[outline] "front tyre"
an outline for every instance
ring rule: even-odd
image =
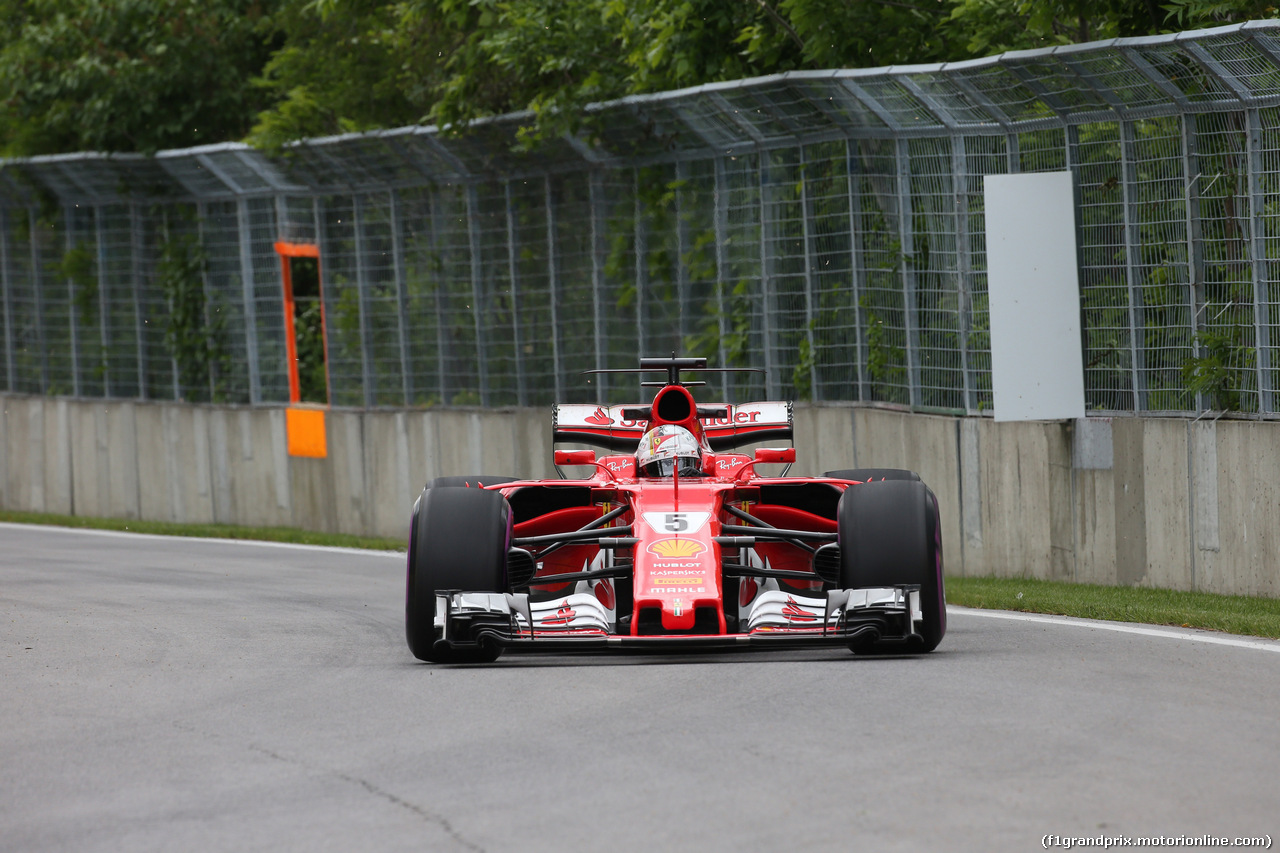
[[[904,479],[865,483],[846,488],[837,509],[841,564],[841,583],[846,588],[885,587],[906,584],[919,584],[923,620],[915,626],[919,637],[902,650],[928,652],[936,648],[946,632],[946,612],[939,513],[936,497],[921,481]],[[856,652],[890,652],[895,650],[892,644],[853,645]]]
[[[885,468],[863,468],[859,469],[844,469],[825,472],[823,476],[829,478],[858,481],[863,483],[870,482],[905,480],[920,481],[922,477],[917,473],[908,469]]]
[[[495,661],[502,651],[499,646],[487,644],[456,648],[436,639],[435,618],[436,593],[440,590],[501,593],[506,591],[506,555],[509,543],[511,518],[509,506],[501,493],[478,488],[438,487],[424,489],[414,506],[407,559],[406,606],[406,634],[410,651],[420,660],[439,663],[474,663]]]
[[[426,488],[457,487],[467,487],[474,488],[489,487],[506,483],[515,482],[517,478],[507,476],[489,475],[454,475],[437,477],[428,482]]]

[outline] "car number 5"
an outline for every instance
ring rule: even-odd
[[[687,515],[683,513],[668,513],[664,515],[664,528],[667,532],[678,533],[686,531],[689,526]]]

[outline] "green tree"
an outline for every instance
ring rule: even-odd
[[[152,152],[159,149],[225,141],[242,137],[267,100],[251,83],[275,47],[269,23],[270,0],[31,0],[26,1],[0,3],[0,155],[17,156],[87,150]]]
[[[806,68],[857,67],[943,58],[947,42],[937,31],[947,19],[947,5],[907,0],[854,5],[840,0],[738,0],[471,0],[420,0],[406,4],[406,19],[452,13],[452,25],[469,32],[456,51],[445,56],[446,79],[429,114],[438,123],[458,125],[480,116],[528,110],[537,136],[553,136],[578,127],[584,106],[592,102]]]
[[[1072,0],[951,0],[949,28],[967,52],[974,56],[995,54],[1008,50],[1027,49],[1121,37],[1133,37],[1275,17],[1277,12],[1274,2],[1253,0]]]
[[[443,52],[417,20],[406,20],[404,4],[382,0],[284,0],[272,23],[284,40],[254,82],[260,94],[270,100],[271,108],[261,111],[247,140],[271,151],[292,140],[386,127],[402,126],[419,123],[433,102],[433,91],[443,77],[438,70]]]

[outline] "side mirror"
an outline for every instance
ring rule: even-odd
[[[796,452],[794,448],[759,448],[755,450],[754,463],[794,463],[796,459]]]
[[[592,465],[596,464],[596,453],[592,450],[557,450],[553,453],[555,465]]]

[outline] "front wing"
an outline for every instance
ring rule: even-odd
[[[506,649],[540,651],[637,650],[656,651],[671,647],[712,649],[847,646],[857,642],[904,643],[917,636],[916,625],[923,617],[918,584],[879,588],[831,590],[819,598],[779,592],[764,593],[756,600],[743,632],[724,634],[665,634],[645,635],[618,634],[613,631],[613,615],[590,594],[582,592],[545,601],[531,601],[527,594],[482,593],[448,590],[437,592],[435,621],[436,643],[459,649],[493,643]]]

